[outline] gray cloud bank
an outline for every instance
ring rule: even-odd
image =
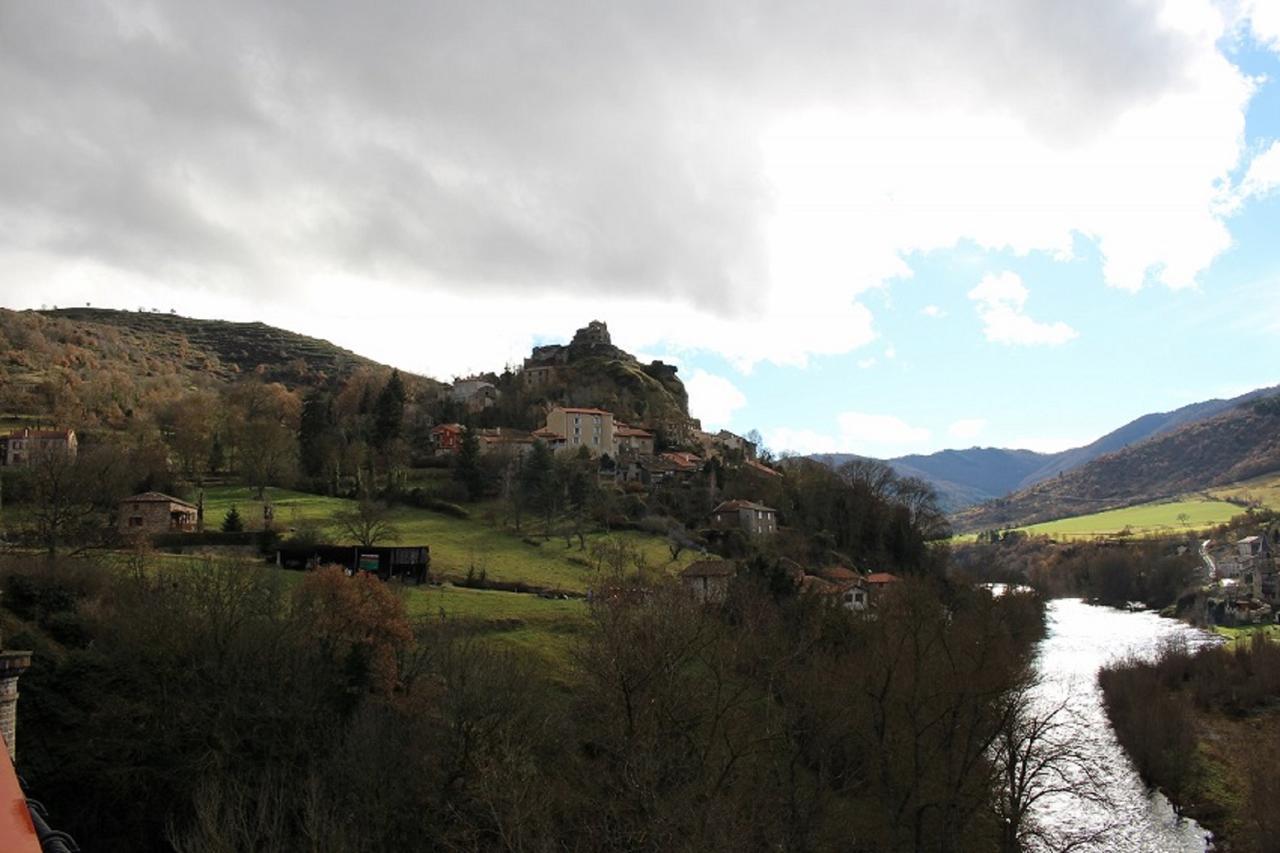
[[[1039,134],[1070,145],[1105,125],[1129,105],[1180,84],[1186,45],[1157,26],[1155,6],[1134,1],[978,0],[969,3],[696,1],[639,3],[347,2],[59,2],[8,0],[0,5],[0,249],[91,261],[158,279],[205,279],[250,292],[289,285],[292,259],[429,287],[527,295],[549,287],[559,292],[650,293],[723,313],[735,294],[760,294],[767,283],[764,230],[770,199],[757,148],[760,133],[782,114],[825,105],[852,112],[901,103],[918,108],[944,103],[1012,114]]]

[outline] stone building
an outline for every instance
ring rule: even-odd
[[[777,533],[777,523],[776,510],[750,501],[740,500],[732,500],[720,503],[711,513],[711,525],[713,529],[722,530],[738,528],[751,535],[769,536]]]
[[[701,604],[721,604],[727,597],[730,584],[738,569],[732,561],[708,559],[693,562],[681,572],[682,583]]]
[[[195,505],[175,497],[156,492],[146,492],[120,500],[118,515],[118,528],[121,533],[132,534],[145,534],[175,532],[191,532],[197,529],[199,510]]]

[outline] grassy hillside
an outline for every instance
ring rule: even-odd
[[[583,593],[596,575],[589,558],[590,546],[606,536],[600,533],[587,535],[588,552],[581,551],[575,541],[568,549],[562,538],[544,540],[532,534],[539,529],[532,522],[527,531],[536,545],[513,533],[475,519],[459,519],[415,508],[397,507],[391,519],[400,536],[397,544],[430,546],[433,575],[461,579],[472,569],[477,573],[483,570],[489,580],[519,582]],[[271,488],[266,495],[274,507],[276,523],[285,527],[307,520],[328,523],[336,511],[352,506],[351,501]],[[211,487],[205,494],[206,524],[214,529],[233,503],[250,528],[261,525],[262,505],[249,487]],[[663,538],[624,530],[610,535],[639,549],[650,567],[675,572],[698,557],[686,550],[677,561],[672,561]]]
[[[1009,496],[957,514],[953,519],[958,531],[1021,526],[1175,498],[1190,493],[1198,493],[1280,470],[1280,416],[1254,403],[1246,403],[1209,419],[1194,422],[1095,460],[1083,466]]]
[[[1114,535],[1127,530],[1135,535],[1174,533],[1214,526],[1226,522],[1243,511],[1240,506],[1223,501],[1192,497],[1186,499],[1148,503],[1130,507],[1040,523],[1019,528],[1032,535],[1048,535],[1056,539],[1085,538]]]

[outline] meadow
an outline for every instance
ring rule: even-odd
[[[389,519],[399,535],[397,544],[406,546],[425,545],[431,548],[431,571],[434,576],[461,580],[469,573],[484,573],[488,580],[521,582],[578,593],[585,592],[597,573],[590,558],[591,545],[608,537],[631,544],[642,553],[647,566],[674,574],[698,557],[694,551],[684,551],[677,560],[672,560],[664,538],[634,531],[586,534],[586,551],[575,540],[567,547],[563,537],[542,538],[537,522],[528,522],[522,535],[483,518],[483,505],[470,519],[460,519],[419,508],[395,507]],[[331,522],[335,513],[353,507],[354,501],[268,487],[264,496],[273,505],[275,525],[286,528],[309,522],[325,526],[326,541],[347,545]],[[244,486],[216,486],[205,490],[206,526],[215,530],[233,504],[250,529],[262,526],[263,502],[256,499],[256,492]]]
[[[1244,511],[1242,507],[1222,500],[1193,496],[1188,496],[1178,500],[1150,503],[1040,523],[1019,528],[1031,535],[1046,535],[1061,539],[1094,537],[1119,534],[1127,530],[1136,536],[1178,533],[1210,527],[1223,523]]]

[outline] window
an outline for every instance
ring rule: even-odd
[[[129,527],[141,527],[143,524],[143,518],[140,516],[130,516],[127,523]]]

